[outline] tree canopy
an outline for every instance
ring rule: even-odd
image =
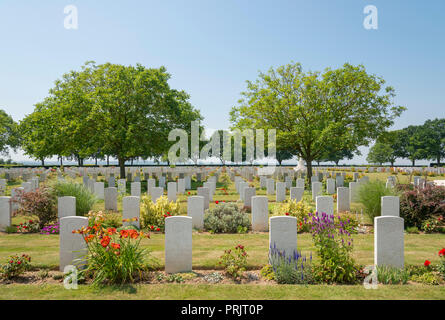
[[[55,155],[72,156],[78,159],[81,166],[83,159],[93,155],[98,156],[107,155],[118,159],[121,172],[121,177],[125,177],[124,163],[128,160],[139,157],[155,157],[167,152],[172,143],[168,141],[168,133],[175,128],[190,131],[190,121],[202,119],[201,115],[189,102],[189,95],[183,91],[171,89],[168,83],[170,77],[165,68],[147,68],[139,64],[135,66],[126,66],[108,63],[96,66],[93,62],[87,62],[80,71],[71,71],[58,80],[50,91],[50,95],[42,102],[37,104],[34,112],[21,121],[21,126],[24,134],[23,148],[27,154],[39,159]]]
[[[233,128],[252,128],[277,129],[277,141],[281,142],[283,147],[296,151],[297,155],[303,158],[307,164],[309,182],[312,174],[312,161],[324,155],[326,145],[335,146],[337,150],[356,150],[358,146],[367,145],[393,124],[393,120],[400,115],[405,108],[393,104],[394,92],[393,87],[384,87],[385,82],[382,78],[368,74],[362,65],[356,66],[346,64],[337,70],[327,69],[322,73],[318,72],[303,72],[302,66],[298,63],[292,63],[275,69],[271,68],[267,73],[260,73],[258,78],[255,82],[247,81],[247,90],[243,93],[238,106],[233,107],[230,114]]]

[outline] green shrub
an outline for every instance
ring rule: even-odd
[[[89,226],[91,227],[96,224],[100,224],[105,228],[118,228],[122,226],[122,218],[121,214],[117,213],[118,212],[89,211],[87,215],[88,216]]]
[[[179,215],[180,206],[178,202],[169,201],[166,196],[161,196],[155,203],[146,196],[141,197],[141,209],[140,213],[141,217],[141,226],[144,228],[148,228],[152,230],[160,231],[164,231],[165,227],[165,218],[169,216]]]
[[[48,224],[56,220],[57,218],[57,212],[55,204],[55,198],[51,194],[47,188],[43,187],[34,191],[28,192],[20,192],[16,199],[12,200],[20,203],[20,209],[16,210],[16,214],[21,214],[29,216],[37,216],[38,220],[39,228],[42,229]]]
[[[402,194],[400,200],[400,215],[404,220],[405,226],[415,226],[422,229],[424,221],[435,218],[441,215],[445,215],[445,204],[443,201],[445,198],[445,187],[437,186],[431,186],[427,185],[424,189],[416,189],[411,191],[407,191]],[[426,231],[430,231],[427,227]]]
[[[248,214],[240,211],[237,205],[233,203],[223,203],[217,205],[212,210],[208,210],[204,217],[204,228],[209,231],[213,233],[234,233],[247,232],[250,225],[250,220]]]
[[[57,197],[71,196],[76,198],[76,215],[81,216],[85,215],[90,211],[97,200],[96,196],[87,188],[81,184],[68,182],[69,181],[59,181],[53,185],[52,188],[54,195]]]
[[[408,227],[407,229],[406,227],[406,232],[409,233],[413,234],[417,234],[419,233],[419,229],[416,227]]]
[[[377,274],[378,282],[384,284],[406,284],[410,277],[410,273],[409,271],[405,269],[401,269],[388,266],[377,266]]]
[[[378,180],[375,180],[361,185],[358,191],[359,197],[359,201],[364,205],[365,209],[365,213],[372,221],[376,217],[381,215],[381,197],[386,196],[390,196],[395,195],[395,191],[390,188],[386,188],[386,184],[382,181]]]
[[[267,280],[275,280],[275,276],[272,265],[269,264],[265,266],[260,270],[260,273],[261,277]]]
[[[420,283],[430,285],[439,285],[439,279],[436,274],[435,274],[432,272],[428,272],[421,275],[414,275],[410,277],[410,280]]]

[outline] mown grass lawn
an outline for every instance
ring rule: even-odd
[[[109,286],[99,289],[80,284],[78,290],[65,290],[62,284],[9,284],[0,286],[0,299],[441,299],[445,299],[445,287],[411,284],[402,286],[380,285],[377,290],[367,290],[361,285],[342,286],[338,285],[315,285],[305,286],[272,284],[268,285],[245,284],[241,285],[219,284],[142,284],[122,286]],[[268,263],[268,233],[228,234],[214,234],[193,232],[193,269],[219,269],[218,260],[223,251],[240,243],[245,246],[249,255],[248,264],[249,269],[259,269]],[[58,270],[59,260],[59,235],[23,234],[10,234],[0,233],[0,263],[4,263],[10,255],[26,253],[32,256],[32,264],[35,269],[45,269]],[[434,264],[438,262],[437,251],[445,246],[445,234],[405,234],[405,264],[421,265],[427,258]],[[354,240],[353,256],[359,265],[373,265],[374,234],[359,234],[353,236]],[[152,233],[150,239],[144,239],[141,245],[151,251],[152,256],[156,257],[159,263],[158,267],[162,271],[164,264],[164,234]],[[298,234],[298,248],[308,255],[311,251],[316,260],[315,250],[310,234]],[[234,202],[239,199],[232,182],[226,192],[219,189],[214,196],[214,200],[221,201]],[[187,194],[178,196],[181,206],[181,214],[186,214]],[[312,209],[314,205],[309,191],[305,191],[304,200]],[[387,173],[370,173],[370,178],[386,180]],[[274,196],[268,195],[271,213],[276,205]],[[94,205],[94,210],[103,210],[104,204],[103,199]],[[13,225],[30,218],[25,217],[13,217]],[[360,212],[360,204],[353,203],[352,210]],[[257,188],[257,195],[265,195],[267,191]],[[190,196],[196,194],[196,183],[190,192]],[[401,182],[407,182],[408,177],[399,175]],[[118,208],[121,213],[121,199],[118,200]],[[364,223],[372,223],[365,218]],[[8,185],[8,190],[14,185]],[[81,182],[79,177],[76,182]],[[257,181],[254,186],[258,187]],[[216,205],[212,202],[211,207]]]
[[[36,299],[40,300],[59,299],[99,300],[122,300],[126,299],[161,300],[198,300],[202,299],[211,300],[273,300],[336,299],[372,300],[377,299],[395,299],[400,300],[411,299],[445,299],[445,286],[409,285],[379,285],[377,289],[366,289],[361,285],[348,286],[342,285],[312,285],[308,286],[296,285],[221,285],[217,284],[211,285],[169,284],[110,286],[97,289],[91,286],[79,285],[78,290],[67,290],[61,285],[31,285],[16,284],[0,286],[0,299],[22,299],[29,300]]]

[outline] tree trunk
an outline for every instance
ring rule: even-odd
[[[391,167],[394,167],[394,161],[391,161]]]
[[[311,186],[312,170],[312,160],[309,160],[305,159],[305,160],[307,164],[307,177],[309,186]]]
[[[415,166],[415,159],[413,159],[412,162],[412,166]]]
[[[109,166],[109,155],[107,155],[107,166]]]
[[[125,179],[125,159],[119,158],[118,159],[120,170],[120,179]]]
[[[62,156],[58,157],[60,158],[60,166],[63,166],[63,157]]]
[[[336,166],[338,166],[339,162],[340,161],[335,161]]]
[[[97,167],[97,157],[95,157],[95,164]]]
[[[440,167],[441,166],[440,161],[441,158],[439,154],[437,157],[437,166]]]
[[[44,166],[44,158],[41,158],[41,165]]]

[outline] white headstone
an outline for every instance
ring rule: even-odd
[[[117,211],[117,194],[118,196],[117,188],[113,187],[108,187],[110,188],[106,188],[104,193],[105,195],[105,210],[110,210]]]
[[[333,204],[333,198],[330,196],[317,196],[316,199],[316,212],[320,213],[320,214],[324,212],[325,213],[329,215],[333,215],[334,211]]]
[[[12,212],[11,201],[11,197],[4,196],[0,196],[0,230],[3,231],[8,227],[11,226],[11,216]]]
[[[127,196],[122,199],[123,213],[123,219],[130,219],[137,218],[137,221],[125,222],[123,224],[124,226],[133,225],[137,227],[138,229],[140,226],[140,198],[136,196]]]
[[[270,218],[269,245],[270,248],[275,248],[287,255],[293,254],[293,253],[297,248],[297,218],[290,216],[276,216]]]
[[[400,215],[400,204],[399,197],[395,196],[384,196],[382,197],[381,198],[381,216],[394,216],[399,217]]]
[[[204,218],[204,202],[205,200],[203,196],[191,196],[187,198],[187,215],[193,219],[192,221],[193,223],[193,227],[197,229],[201,229],[203,228]]]
[[[345,187],[338,187],[337,190],[337,211],[338,213],[343,212],[350,211],[350,203],[349,192],[350,194],[349,188]]]
[[[72,216],[76,216],[76,198],[71,196],[67,196],[63,197],[59,197],[58,200],[58,217],[59,219],[65,217]]]
[[[297,202],[301,201],[304,193],[304,188],[300,187],[291,187],[290,192],[290,198],[291,200],[295,200]]]
[[[84,217],[74,216],[68,216],[60,219],[60,241],[60,255],[59,270],[63,272],[66,265],[82,266],[82,262],[78,262],[73,260],[81,259],[86,253],[86,247],[87,247],[82,235],[72,232],[88,225],[88,218]]]
[[[403,218],[392,216],[381,216],[374,218],[374,264],[378,266],[390,266],[398,268],[404,268],[404,222]]]
[[[169,273],[192,272],[192,218],[183,216],[173,216],[165,219],[165,272]]]
[[[268,209],[268,200],[267,196],[253,196],[251,200],[252,204],[252,210],[251,208],[252,216],[252,230],[260,232],[269,230],[268,221],[269,214]]]

